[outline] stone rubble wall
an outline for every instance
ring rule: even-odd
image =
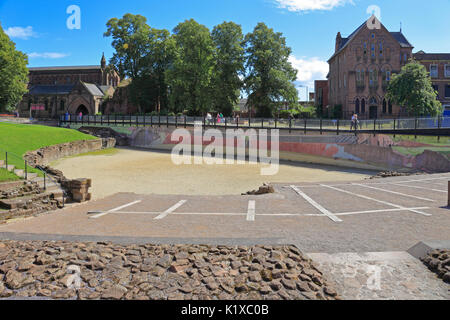
[[[450,249],[444,249],[440,250],[438,249],[432,251],[426,257],[422,259],[422,262],[433,272],[437,274],[439,278],[440,278],[445,282],[450,284]]]
[[[105,242],[100,243],[24,241],[0,241],[0,298],[36,297],[53,299],[110,300],[302,300],[334,300],[341,298],[314,262],[293,246],[234,246],[182,245],[122,245]],[[79,268],[80,286],[75,288],[70,280],[74,276],[67,271],[69,266]]]
[[[24,157],[24,158],[30,166],[43,166],[47,165],[51,162],[57,160],[61,158],[95,151],[102,150],[104,144],[102,139],[97,139],[93,140],[89,140],[75,141],[67,143],[51,146],[46,147],[33,151],[27,152]],[[108,141],[107,144],[111,144]]]

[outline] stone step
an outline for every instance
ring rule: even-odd
[[[37,178],[38,176],[38,174],[36,173],[28,173],[28,177],[27,175],[28,180],[32,180]]]
[[[6,209],[9,210],[23,207],[28,203],[31,201],[36,201],[47,198],[51,197],[52,194],[50,192],[46,192],[44,193],[20,197],[9,199],[1,199],[0,202],[0,208]]]
[[[25,176],[25,171],[22,169],[14,169],[14,174],[15,174],[19,177],[24,178]]]

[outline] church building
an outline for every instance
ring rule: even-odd
[[[67,112],[71,114],[77,114],[92,115],[102,112],[103,102],[106,97],[112,97],[116,88],[120,82],[120,78],[116,71],[106,65],[106,60],[104,54],[101,59],[100,65],[96,66],[41,67],[35,68],[29,68],[29,82],[28,87],[29,91],[23,98],[19,105],[19,112],[22,117],[42,117],[54,118]]]

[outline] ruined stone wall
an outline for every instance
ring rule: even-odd
[[[27,161],[30,166],[44,166],[48,164],[53,161],[57,160],[64,157],[76,155],[89,152],[96,151],[103,149],[104,144],[102,139],[96,139],[94,140],[89,140],[77,141],[51,146],[45,147],[37,150],[26,153],[24,157]],[[110,146],[114,144],[110,141],[105,144],[108,146]]]

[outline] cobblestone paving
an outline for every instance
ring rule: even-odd
[[[0,298],[84,299],[183,300],[236,300],[295,300],[333,300],[339,298],[333,287],[328,285],[320,270],[294,246],[238,246],[176,245],[120,245],[108,243],[45,242],[39,241],[27,242],[1,241],[0,246]],[[75,270],[73,274],[68,273],[69,269]]]

